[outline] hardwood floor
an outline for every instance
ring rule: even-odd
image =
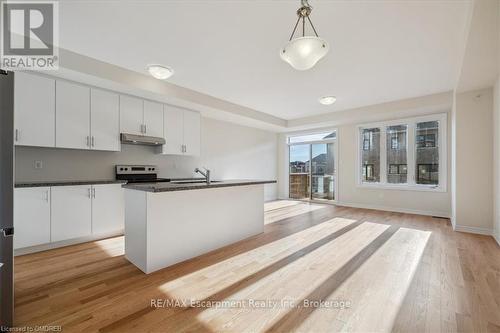
[[[448,220],[421,216],[288,201],[277,201],[266,204],[265,233],[149,275],[142,273],[125,259],[123,236],[19,257],[15,261],[15,322],[17,326],[61,325],[64,332],[193,332],[290,332],[374,331],[419,332],[500,332],[500,249],[491,237],[453,232]]]

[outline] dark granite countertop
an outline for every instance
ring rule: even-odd
[[[276,183],[276,180],[225,180],[223,181],[212,181],[210,185],[208,185],[204,182],[200,183],[178,183],[174,182],[158,183],[134,184],[127,184],[123,186],[124,188],[142,191],[151,192],[163,192],[178,191],[191,190],[206,189],[227,187],[242,186]]]
[[[15,188],[41,187],[64,186],[90,185],[114,184],[126,184],[126,181],[120,180],[74,180],[70,181],[49,181],[15,182]]]

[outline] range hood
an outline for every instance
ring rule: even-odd
[[[121,133],[120,137],[121,139],[121,143],[124,144],[146,145],[151,146],[158,146],[162,145],[166,143],[165,139],[160,137],[144,136],[125,133]]]

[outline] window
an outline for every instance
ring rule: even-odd
[[[401,174],[405,174],[406,176],[407,172],[407,165],[405,164],[401,164],[399,167],[399,173]]]
[[[363,134],[364,138],[363,139],[363,149],[366,150],[370,150],[372,146],[373,137],[371,132],[368,131]]]
[[[394,150],[399,149],[399,144],[397,136],[392,136],[391,139],[391,149],[393,149]]]
[[[439,185],[439,164],[440,154],[438,145],[436,143],[436,138],[439,132],[439,121],[427,121],[417,123],[416,128],[416,137],[419,138],[424,137],[424,140],[420,139],[422,144],[417,144],[415,157],[417,166],[416,171],[416,183],[424,185]]]
[[[399,174],[399,166],[395,164],[391,164],[389,168],[389,174]]]
[[[373,182],[377,183],[380,182],[380,128],[371,128],[369,129],[362,129],[361,137],[362,139],[361,145],[362,143],[361,163],[363,167],[363,182]]]
[[[388,130],[388,136],[390,139],[390,149],[393,150],[406,149],[406,125],[402,125],[404,126],[391,126]]]
[[[442,145],[446,140],[446,113],[437,115],[361,126],[359,126],[359,182],[375,186],[380,186],[393,188],[435,190],[444,191],[446,186],[446,147]]]
[[[417,183],[420,184],[425,184],[436,185],[438,184],[439,174],[439,165],[437,164],[418,164],[417,169]]]
[[[433,134],[420,134],[416,136],[417,148],[429,148],[436,147],[436,136],[433,132]],[[424,131],[423,129],[420,131]]]
[[[395,175],[399,175],[399,174],[403,175],[407,174],[407,165],[405,164],[390,164],[389,169],[389,174]]]
[[[364,181],[373,181],[374,179],[374,165],[372,164],[368,164],[363,166],[363,177]]]
[[[393,184],[403,184],[407,183],[407,178],[406,174],[401,174],[399,171],[399,165],[407,165],[407,142],[406,138],[408,127],[405,123],[401,125],[386,126],[387,140],[387,151],[386,156],[388,168],[387,182]]]

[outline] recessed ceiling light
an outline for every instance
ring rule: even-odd
[[[331,105],[335,103],[336,101],[337,100],[335,96],[324,96],[319,99],[319,102],[324,105]]]
[[[157,64],[151,64],[147,66],[147,68],[149,72],[154,78],[158,79],[163,80],[167,79],[174,74],[174,72],[172,68],[165,66]]]

